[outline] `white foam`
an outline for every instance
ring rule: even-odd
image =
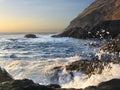
[[[89,79],[88,76],[81,72],[74,72],[74,77],[75,78],[71,77],[70,72],[66,71],[65,68],[59,73],[58,74],[58,81],[52,81],[49,79],[55,75],[51,76],[54,72],[51,72],[51,69],[54,67],[59,66],[63,66],[67,63],[74,62],[74,61],[79,59],[82,57],[76,56],[73,57],[67,58],[60,58],[45,60],[6,60],[0,60],[0,65],[1,67],[6,69],[15,79],[21,79],[25,78],[32,79],[34,82],[47,85],[45,84],[55,83],[59,84],[64,88],[84,88],[88,86],[94,85],[98,85],[101,82],[109,80],[115,78],[120,78],[120,65],[118,64],[114,64],[112,63],[110,64],[111,68],[105,67],[105,68],[102,73],[103,74],[98,74],[92,75]]]
[[[0,60],[0,65],[1,67],[6,69],[15,79],[20,79],[27,78],[31,79],[37,83],[45,84],[49,84],[53,82],[49,81],[49,77],[46,77],[45,75],[50,72],[51,69],[56,66],[64,66],[66,62],[70,61],[74,58],[75,57],[71,57],[69,58],[73,58],[72,59],[66,58],[67,59],[59,58],[54,59],[42,60]],[[77,57],[76,55],[75,58]]]
[[[87,76],[83,74],[82,76],[80,75],[75,75],[74,80],[73,80],[70,82],[62,85],[63,88],[84,88],[90,86],[95,86],[104,81],[106,81],[110,80],[114,78],[120,78],[120,71],[119,73],[120,69],[120,65],[118,64],[112,64],[111,62],[110,67],[111,65],[111,69],[107,67],[105,67],[105,68],[102,73],[103,74],[97,74],[93,75],[89,78],[87,78]]]

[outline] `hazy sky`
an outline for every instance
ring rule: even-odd
[[[63,30],[69,25],[70,21],[80,14],[80,12],[84,10],[87,6],[91,4],[94,0],[0,0],[0,32],[36,32],[40,31],[42,32],[49,31],[47,32],[55,31],[59,31]]]

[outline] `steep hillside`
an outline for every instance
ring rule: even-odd
[[[92,38],[97,37],[102,38],[113,37],[117,36],[118,33],[120,33],[120,0],[97,0],[93,3],[87,8],[77,17],[72,21],[71,21],[70,25],[66,28],[64,32],[58,35],[53,36],[55,37],[66,37],[83,38]]]

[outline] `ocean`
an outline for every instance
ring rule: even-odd
[[[101,82],[109,80],[113,78],[120,78],[120,65],[116,64],[110,63],[111,67],[111,69],[107,67],[106,66],[101,74],[95,74],[88,78],[83,72],[78,72],[74,71],[73,73],[75,78],[71,78],[70,73],[64,69],[59,73],[57,77],[55,77],[55,72],[51,70],[55,67],[64,66],[72,62],[82,59],[87,59],[89,60],[97,55],[100,55],[99,48],[100,47],[88,45],[90,43],[105,43],[101,41],[96,39],[89,39],[85,40],[83,39],[63,38],[55,38],[51,37],[51,36],[56,33],[34,33],[39,37],[37,38],[24,38],[24,36],[28,33],[1,33],[0,36],[0,65],[1,67],[6,69],[15,79],[21,79],[25,78],[32,79],[34,82],[39,83],[43,85],[51,84],[52,83],[61,85],[64,88],[84,88],[91,85],[96,85]]]

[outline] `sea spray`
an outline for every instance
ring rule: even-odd
[[[1,35],[0,44],[0,65],[1,67],[6,69],[15,79],[21,79],[25,78],[32,79],[34,82],[46,85],[52,83],[59,84],[63,87],[70,88],[82,88],[86,87],[90,85],[96,85],[100,82],[114,78],[120,78],[119,73],[120,68],[119,64],[112,64],[111,62],[111,69],[106,67],[101,74],[96,74],[89,76],[87,75],[83,72],[70,71],[66,70],[65,65],[68,65],[73,62],[83,59],[88,59],[90,60],[94,58],[95,55],[96,57],[99,49],[97,46],[90,46],[85,44],[90,43],[99,43],[99,41],[97,40],[85,40],[69,38],[53,38],[49,36],[51,35],[36,35],[40,38],[32,39],[28,39],[24,38],[24,34],[9,34],[7,35]],[[61,67],[57,70],[53,70],[54,67]],[[99,55],[101,57],[102,55],[103,54]]]
[[[110,80],[114,78],[120,78],[120,72],[119,74],[120,69],[120,65],[118,64],[116,64],[110,63],[111,68],[105,67],[102,73],[100,74],[95,74],[90,77],[88,77],[88,76],[83,74],[82,76],[80,72],[80,75],[77,74],[77,76],[75,72],[74,75],[75,75],[73,80],[68,83],[64,84],[62,84],[62,87],[65,88],[84,88],[90,86],[95,86],[104,81],[106,81]]]

